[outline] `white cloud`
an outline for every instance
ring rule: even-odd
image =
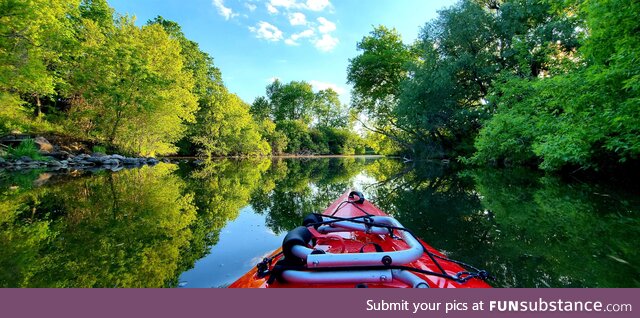
[[[346,89],[337,85],[337,84],[319,81],[315,80],[308,81],[310,85],[311,84],[314,90],[318,91],[323,90],[330,88],[340,95],[344,94],[348,91]]]
[[[295,8],[299,8],[300,6],[301,5],[294,0],[270,0],[270,2],[269,4],[274,7],[282,7],[288,9]]]
[[[290,37],[293,38],[295,40],[302,38],[310,37],[314,35],[315,33],[316,32],[312,29],[308,29],[299,33],[294,34]]]
[[[330,6],[330,4],[329,0],[307,0],[306,2],[306,6],[309,10],[316,11],[321,11],[325,9],[326,7]]]
[[[326,52],[332,51],[334,47],[338,45],[339,41],[338,39],[328,34],[323,34],[323,36],[315,41],[314,42],[315,47],[320,50]]]
[[[280,80],[280,78],[278,77],[274,77],[276,76],[269,78],[266,80],[268,84],[270,84],[276,81],[276,80]]]
[[[275,26],[264,21],[260,21],[256,27],[249,27],[250,32],[256,33],[256,37],[275,42],[282,40],[283,36],[282,31]]]
[[[225,6],[224,4],[224,0],[212,0],[212,4],[215,6],[218,11],[219,14],[225,18],[225,20],[229,20],[231,18],[238,16],[238,14],[233,12],[231,8]]]
[[[277,14],[279,12],[277,8],[272,5],[272,4],[269,3],[265,6],[267,6],[267,9],[270,14]]]
[[[277,12],[272,12],[271,8],[275,9],[279,7],[287,10],[300,9],[304,9],[314,11],[322,11],[326,8],[331,6],[330,0],[310,0],[298,2],[295,0],[269,0],[267,7],[272,14]]]
[[[297,12],[295,13],[289,14],[289,20],[291,25],[293,26],[302,25],[306,25],[307,23],[306,17],[303,13]]]
[[[244,5],[249,11],[254,12],[257,8],[258,7],[254,4],[250,3],[245,3]]]
[[[296,41],[300,39],[312,37],[315,33],[316,32],[312,29],[308,29],[306,30],[298,33],[292,34],[289,38],[285,40],[286,45],[296,46],[300,44]]]
[[[320,27],[319,25],[318,29],[320,32],[325,34],[333,31],[336,30],[336,26],[335,23],[332,22],[323,17],[320,17],[316,20],[320,23]]]

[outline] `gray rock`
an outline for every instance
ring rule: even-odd
[[[60,160],[62,160],[69,159],[71,156],[68,152],[64,151],[58,151],[56,152],[52,152],[44,155]]]
[[[19,160],[23,162],[29,162],[33,161],[30,157],[26,156],[21,156]]]
[[[124,169],[124,166],[113,166],[115,167],[111,167],[110,170],[114,172],[120,171],[120,170]]]
[[[110,156],[112,159],[116,159],[121,161],[125,159],[127,157],[121,156],[123,155],[114,154]]]
[[[6,164],[6,160],[4,158],[0,157],[0,166],[2,166]]]
[[[91,157],[103,157],[107,156],[106,154],[98,152],[95,152],[91,154]]]
[[[120,165],[120,161],[115,159],[107,159],[103,161],[102,160],[102,165],[109,166],[116,166]]]
[[[137,165],[141,164],[141,161],[139,159],[133,158],[125,158],[122,160],[123,164],[128,165]]]
[[[47,161],[47,165],[53,167],[60,167],[64,165],[60,162],[56,160],[52,160],[48,162]]]
[[[104,156],[92,156],[84,159],[85,161],[92,162],[97,164],[101,164],[105,161],[111,159],[106,156],[102,155]]]

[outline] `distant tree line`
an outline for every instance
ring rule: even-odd
[[[359,55],[350,60],[347,78],[353,86],[352,107],[366,115],[364,125],[375,133],[379,148],[385,153],[402,153],[416,157],[457,158],[470,163],[480,164],[533,165],[545,170],[576,169],[596,170],[639,160],[640,151],[640,39],[637,35],[639,30],[640,2],[632,0],[573,0],[561,1],[539,0],[464,0],[438,13],[438,17],[424,26],[417,41],[406,46],[396,30],[379,25],[358,43]]]
[[[261,132],[269,142],[274,153],[284,153],[299,154],[303,153],[324,154],[364,154],[366,149],[364,141],[360,136],[353,131],[353,116],[346,105],[340,102],[338,93],[330,88],[314,93],[310,84],[303,81],[295,81],[285,84],[277,79],[266,87],[266,96],[256,98],[250,111],[261,127]]]

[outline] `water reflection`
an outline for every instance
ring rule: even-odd
[[[640,240],[639,202],[636,190],[616,189],[611,185],[589,184],[577,182],[567,183],[557,178],[545,176],[526,170],[482,170],[458,172],[443,171],[442,166],[431,164],[420,164],[371,189],[376,202],[387,211],[393,211],[403,224],[408,224],[424,239],[450,256],[488,269],[496,278],[492,285],[503,287],[639,287],[637,276],[640,255],[635,248]],[[382,164],[371,166],[380,180],[401,168]]]
[[[565,181],[524,170],[491,170],[457,171],[446,165],[425,163],[406,164],[392,159],[341,158],[306,160],[221,160],[198,166],[162,164],[152,167],[111,172],[58,175],[40,171],[17,173],[0,172],[0,287],[225,287],[253,266],[257,259],[277,247],[286,231],[297,226],[306,214],[321,211],[347,188],[358,187],[381,208],[393,214],[432,245],[452,257],[489,269],[496,278],[492,285],[506,287],[639,287],[637,276],[640,255],[635,248],[640,237],[638,189],[617,189],[609,185]]]
[[[12,178],[4,175],[0,207],[0,285],[4,287],[152,287],[172,285],[181,271],[181,257],[193,236],[188,226],[195,220],[196,210],[192,195],[186,192],[186,183],[173,173],[174,167],[168,164],[114,173],[103,173],[80,178],[75,178],[37,187],[37,179],[29,184],[27,175],[19,174]]]

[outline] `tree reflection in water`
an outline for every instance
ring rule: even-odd
[[[178,285],[180,275],[220,248],[223,229],[236,222],[240,213],[256,213],[276,238],[297,226],[306,214],[322,211],[345,190],[358,186],[372,202],[393,215],[427,242],[452,257],[490,270],[496,278],[492,285],[503,287],[638,287],[637,270],[640,258],[636,248],[640,235],[638,190],[632,187],[621,189],[609,184],[570,182],[525,170],[460,170],[438,163],[419,162],[406,164],[394,159],[333,158],[307,160],[289,159],[217,160],[198,166],[164,164],[114,173],[106,172],[58,175],[41,171],[22,173],[0,172],[0,287],[169,287]],[[237,278],[218,268],[195,268],[228,283]],[[243,234],[225,233],[230,241],[243,242]],[[231,255],[248,263],[257,255]]]

